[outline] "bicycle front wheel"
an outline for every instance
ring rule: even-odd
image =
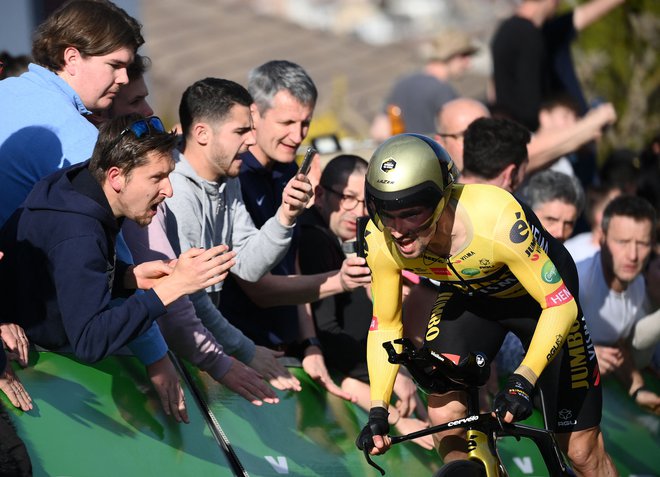
[[[482,464],[478,462],[466,460],[456,460],[458,461],[453,461],[444,465],[435,473],[433,477],[485,477],[486,475],[485,470]]]

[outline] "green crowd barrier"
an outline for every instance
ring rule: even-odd
[[[206,374],[187,366],[180,370],[190,418],[190,424],[179,424],[164,414],[143,366],[132,356],[113,356],[93,365],[86,365],[68,355],[46,352],[30,352],[30,367],[15,370],[35,401],[31,412],[16,411],[3,394],[2,399],[29,451],[33,464],[35,477],[176,476],[205,476],[378,477],[378,472],[369,466],[354,444],[355,438],[367,420],[367,413],[356,406],[326,393],[298,367],[288,368],[301,382],[304,391],[298,393],[277,391],[280,401],[277,405],[254,406],[217,383]],[[641,411],[614,380],[604,380],[604,409],[602,427],[607,448],[622,476],[659,476],[660,435],[660,417]],[[395,445],[386,455],[373,458],[391,476],[429,476],[443,464],[436,453],[409,442]],[[498,449],[511,477],[547,476],[539,452],[532,442],[507,438],[499,441]],[[537,426],[543,425],[538,412],[525,423]],[[649,386],[660,391],[657,378],[648,377]]]
[[[28,449],[32,462],[35,477],[69,477],[194,476],[233,476],[232,468],[218,446],[187,388],[185,388],[190,424],[180,424],[165,415],[142,365],[135,358],[126,356],[109,357],[93,365],[86,365],[67,355],[47,352],[31,352],[29,368],[23,369],[15,368],[20,379],[32,397],[34,408],[28,412],[17,411],[3,395],[4,403]]]

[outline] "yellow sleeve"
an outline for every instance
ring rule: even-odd
[[[497,222],[497,229],[494,234],[494,251],[509,268],[529,294],[540,304],[542,311],[526,356],[516,372],[522,375],[534,384],[542,372],[559,350],[577,316],[577,304],[549,256],[537,243],[523,210],[515,200],[511,200]]]
[[[371,407],[378,406],[387,408],[389,404],[395,379],[398,371],[398,365],[394,365],[388,362],[387,353],[382,345],[383,342],[395,340],[402,337],[402,285],[401,270],[390,254],[383,232],[379,231],[370,221],[365,234],[366,243],[367,263],[371,270],[372,280],[373,314],[367,341],[367,361],[370,381]],[[394,347],[400,352],[400,345]]]

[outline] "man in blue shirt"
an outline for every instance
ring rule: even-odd
[[[0,107],[6,120],[0,124],[0,224],[4,222],[20,204],[37,181],[59,168],[84,161],[90,157],[98,134],[97,130],[86,118],[92,111],[108,109],[120,86],[128,82],[126,69],[143,40],[138,24],[122,10],[107,2],[76,1],[52,14],[38,29],[33,44],[34,63],[30,63],[28,71],[19,77],[9,78],[0,83]]]

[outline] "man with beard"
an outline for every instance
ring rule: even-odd
[[[98,130],[88,119],[104,114],[110,107],[121,86],[126,85],[129,79],[127,70],[140,46],[144,43],[140,24],[110,1],[76,0],[65,4],[43,22],[36,31],[32,47],[34,61],[27,72],[19,77],[3,80],[0,84],[0,109],[11,121],[0,121],[0,227],[26,197],[36,182],[59,169],[90,159],[98,136]],[[167,346],[157,326],[154,325],[128,346],[147,368],[149,376],[162,400],[167,400],[167,394],[179,379],[167,354]],[[123,261],[128,263],[132,260],[120,236],[117,249]]]
[[[241,164],[240,154],[254,143],[250,107],[253,99],[244,87],[227,79],[205,78],[188,87],[182,96],[179,111],[184,140],[176,154],[176,165],[172,177],[174,196],[167,199],[153,224],[143,232],[128,222],[124,230],[131,250],[139,261],[165,256],[172,258],[175,254],[201,245],[211,247],[222,242],[239,255],[232,273],[252,282],[265,274],[288,250],[296,218],[303,210],[311,195],[311,184],[301,176],[291,179],[282,193],[282,204],[275,217],[265,223],[260,230],[255,227],[244,205],[238,175]],[[300,390],[300,383],[275,359],[283,354],[259,346],[230,324],[217,308],[222,282],[190,295],[194,310],[184,298],[171,307],[159,323],[170,345],[219,381],[255,404],[278,402],[275,395],[261,379],[262,375],[280,390]]]

